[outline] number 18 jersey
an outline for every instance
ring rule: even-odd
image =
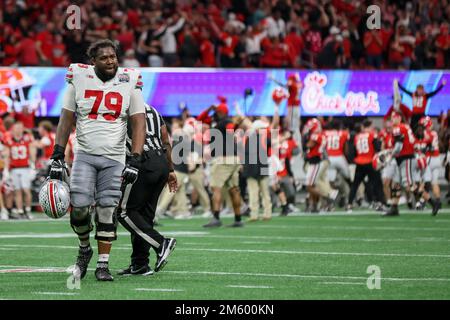
[[[98,78],[92,65],[76,64],[71,64],[66,75],[66,81],[69,85],[64,101],[63,108],[75,112],[77,117],[76,130],[77,150],[92,155],[100,155],[124,163],[125,159],[125,141],[127,129],[127,120],[129,116],[139,113],[145,113],[144,103],[141,92],[142,82],[140,71],[128,68],[119,68],[113,78],[105,82]]]

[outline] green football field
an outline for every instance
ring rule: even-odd
[[[74,263],[78,246],[67,219],[52,221],[37,215],[34,221],[0,221],[0,299],[211,299],[391,299],[450,299],[450,210],[447,206],[437,217],[431,217],[428,211],[423,213],[407,212],[398,217],[386,218],[367,211],[357,211],[352,214],[336,213],[324,215],[302,215],[274,218],[268,222],[247,223],[244,228],[234,229],[224,227],[211,230],[200,227],[208,219],[196,218],[188,220],[163,220],[159,229],[163,234],[176,237],[179,243],[164,270],[151,276],[116,277],[113,283],[98,283],[94,277],[95,255],[90,265],[90,270],[78,289],[68,289],[67,284],[70,275],[65,270]],[[129,234],[120,226],[118,240],[114,244],[109,268],[115,273],[128,265],[130,252]],[[223,218],[226,225],[233,218]],[[152,265],[156,259],[152,251]]]

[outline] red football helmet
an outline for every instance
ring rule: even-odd
[[[383,169],[391,160],[392,158],[392,154],[391,150],[384,150],[375,154],[372,160],[372,165],[374,169],[378,171],[379,170]]]
[[[426,130],[431,130],[433,125],[431,118],[428,116],[424,116],[426,117],[422,117],[419,121],[419,125],[423,126]]]
[[[314,118],[308,120],[303,130],[303,134],[313,133],[322,131],[322,127],[321,123],[318,119]]]
[[[279,105],[282,101],[288,97],[287,93],[286,92],[283,88],[279,87],[276,87],[272,93],[272,98],[275,103],[275,104]]]

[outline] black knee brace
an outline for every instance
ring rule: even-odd
[[[111,242],[117,239],[116,229],[117,231],[117,220],[115,216],[115,212],[114,207],[97,207],[96,210],[95,220],[96,228],[96,232],[95,239],[100,241]],[[100,218],[100,215],[104,215],[105,217]],[[107,223],[106,220],[111,220]]]
[[[394,184],[391,188],[391,197],[394,198],[399,198],[401,195],[401,186],[398,184]]]
[[[430,192],[432,191],[432,187],[431,182],[425,182],[424,187],[425,191],[429,193]]]
[[[90,207],[84,207],[80,208],[73,208],[72,212],[70,215],[70,222],[71,226],[74,231],[78,236],[80,240],[86,240],[89,238],[89,234],[93,229],[92,221],[91,216]]]

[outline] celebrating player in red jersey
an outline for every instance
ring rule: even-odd
[[[413,185],[412,168],[413,168],[414,148],[415,137],[409,125],[401,122],[402,118],[400,114],[394,111],[391,116],[393,127],[394,146],[393,150],[393,154],[397,163],[397,166],[393,181],[391,197],[392,203],[390,210],[384,214],[387,216],[394,216],[399,215],[398,207],[398,203],[401,193],[401,186],[403,186],[408,196]]]
[[[42,168],[47,168],[50,163],[50,158],[53,152],[55,141],[55,134],[53,131],[53,124],[49,121],[41,121],[38,126],[38,131],[41,138],[35,142],[36,147],[42,150],[42,155],[38,161]]]
[[[412,109],[412,113],[411,126],[414,131],[418,123],[419,119],[425,115],[426,108],[428,103],[428,99],[432,97],[438,93],[446,84],[446,79],[444,79],[439,87],[435,90],[429,93],[426,93],[422,84],[417,84],[416,91],[412,92],[408,90],[399,83],[398,85],[401,90],[405,93],[412,97],[412,102],[413,104]]]
[[[312,202],[312,212],[318,212],[317,205],[321,196],[329,201],[329,206],[336,198],[339,191],[332,189],[327,178],[327,170],[330,162],[326,159],[326,140],[322,131],[322,127],[320,121],[314,118],[306,123],[303,133],[304,140],[306,141],[306,160],[307,164],[306,183],[308,193]]]
[[[441,164],[439,148],[439,140],[437,132],[433,130],[433,124],[430,117],[427,116],[420,119],[418,124],[418,128],[423,127],[423,142],[425,145],[425,156],[427,157],[428,163],[423,177],[425,184],[424,186],[425,192],[429,194],[432,191],[434,197],[434,201],[429,197],[433,207],[432,214],[436,215],[441,207],[439,181],[439,172],[441,168]],[[425,199],[421,199],[422,205],[424,204]]]
[[[348,211],[351,211],[353,202],[360,184],[361,184],[367,175],[369,179],[369,185],[372,186],[376,203],[376,210],[383,210],[383,204],[385,204],[384,195],[382,191],[381,175],[372,167],[372,161],[377,151],[379,151],[381,146],[376,133],[372,128],[372,122],[369,120],[364,120],[362,131],[355,136],[354,140],[354,144],[356,148],[356,156],[354,160],[356,167],[355,175],[353,183],[351,187],[348,204]]]
[[[345,157],[347,144],[350,138],[349,131],[340,129],[340,124],[337,120],[333,120],[329,125],[329,129],[324,131],[326,142],[326,150],[329,159],[330,165],[328,169],[328,179],[333,188],[339,189],[340,193],[348,196],[347,188],[344,183],[337,184],[338,182],[343,180],[337,180],[339,174],[350,187],[351,184],[349,166]]]
[[[32,203],[31,187],[32,175],[30,171],[34,165],[36,158],[36,151],[33,145],[33,137],[29,134],[25,133],[23,123],[17,121],[12,128],[11,135],[5,142],[4,156],[5,158],[5,167],[3,173],[4,178],[7,179],[11,175],[14,191],[16,208],[19,215],[25,215],[26,218],[31,219],[31,201]],[[25,212],[24,209],[24,201],[25,203]],[[23,194],[25,198],[23,202]]]
[[[383,185],[383,189],[385,197],[387,204],[390,204],[391,200],[391,190],[392,178],[395,174],[396,166],[395,160],[389,157],[381,172]],[[382,145],[381,149],[385,152],[390,152],[387,150],[393,150],[394,142],[392,132],[392,122],[389,120],[384,121],[384,128],[380,131],[378,135]]]

